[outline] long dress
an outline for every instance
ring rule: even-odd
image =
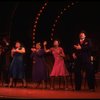
[[[10,67],[9,71],[10,75],[10,77],[12,77],[14,79],[24,79],[25,77],[25,72],[23,58],[23,54],[19,53],[15,53],[12,61]]]
[[[54,48],[49,49],[51,50],[54,57],[54,61],[55,59],[54,63],[53,68],[51,72],[50,76],[65,76],[69,75],[69,74],[65,65],[63,57],[60,57],[59,55],[60,53],[64,54],[63,49],[60,47],[56,49]]]
[[[38,52],[32,52],[31,57],[33,61],[32,74],[32,81],[37,82],[41,82],[42,80],[46,81],[47,79],[47,71],[44,61],[44,57],[43,57],[45,53],[44,50],[40,49]]]

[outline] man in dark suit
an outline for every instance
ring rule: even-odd
[[[85,72],[86,73],[86,77],[88,85],[90,91],[94,91],[95,87],[94,82],[94,69],[91,63],[91,56],[92,44],[90,40],[91,39],[87,39],[84,31],[82,31],[79,35],[79,41],[73,46],[74,48],[73,57],[75,60],[75,71],[74,69],[75,73],[75,90],[79,91],[80,89],[81,91],[82,77],[82,72]]]

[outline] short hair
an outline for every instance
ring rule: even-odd
[[[37,42],[36,45],[38,45],[42,46],[40,42]]]
[[[86,34],[86,32],[87,31],[83,30],[79,33],[81,34],[82,33]]]
[[[80,36],[82,34],[84,34],[86,38],[86,31],[84,30],[82,30],[79,35]]]
[[[23,45],[21,41],[18,40],[14,43],[17,44],[15,43],[20,43],[20,47],[23,47]]]

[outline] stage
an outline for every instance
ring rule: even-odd
[[[91,99],[89,98],[95,99],[99,99],[100,97],[100,88],[98,84],[98,87],[97,87],[95,92],[90,92],[88,89],[84,88],[86,89],[82,88],[82,90],[80,92],[72,90],[71,91],[71,87],[69,87],[69,90],[58,89],[58,87],[57,85],[55,90],[50,90],[48,85],[48,89],[41,89],[41,85],[40,88],[36,89],[34,89],[32,84],[28,84],[28,87],[27,88],[23,88],[22,89],[21,84],[18,84],[20,85],[15,88],[4,87],[0,87],[0,98],[15,99],[15,98],[18,99],[35,99],[33,98],[38,99],[45,99],[49,98],[50,99],[54,98],[55,99],[59,99],[57,98],[63,99],[67,98],[71,99],[75,98],[80,99],[86,98]]]

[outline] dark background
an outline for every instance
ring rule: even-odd
[[[99,51],[100,49],[100,39],[99,35],[100,29],[100,2],[98,1],[77,1],[79,2],[72,7],[71,7],[66,11],[64,12],[56,26],[53,39],[59,39],[61,43],[62,48],[63,47],[66,54],[70,54],[72,53],[71,49],[73,44],[78,37],[78,35],[81,30],[85,30],[87,35],[87,37],[91,38],[93,43],[93,51],[96,55],[100,55]],[[28,58],[30,53],[30,49],[32,46],[32,34],[35,18],[40,9],[43,5],[45,1],[36,1],[32,0],[34,1],[1,1],[0,4],[0,37],[7,35],[10,37],[11,45],[13,45],[16,40],[20,40],[24,45],[27,51],[28,56]],[[49,1],[47,6],[41,15],[39,19],[39,20],[36,31],[36,42],[42,42],[45,40],[49,41],[49,44],[52,45],[52,41],[50,40],[51,36],[51,31],[54,21],[59,14],[62,9],[72,2],[71,0],[68,0],[64,1]],[[28,59],[27,62],[28,64]]]
[[[58,39],[61,41],[61,45],[65,48],[65,51],[70,52],[70,48],[75,39],[77,38],[79,33],[81,30],[85,30],[87,32],[87,36],[90,37],[95,45],[95,49],[100,49],[99,41],[100,41],[99,37],[100,27],[100,10],[99,12],[100,6],[100,2],[98,1],[77,1],[79,2],[72,7],[71,7],[66,11],[64,13],[59,20],[59,21],[56,26],[56,30],[54,35],[54,39]],[[43,6],[44,2],[45,1],[14,1],[1,1],[0,4],[0,35],[2,36],[6,34],[9,35],[12,42],[12,43],[17,40],[21,40],[25,46],[30,48],[32,45],[32,32],[35,18],[41,7]],[[49,1],[47,6],[43,12],[40,17],[36,31],[36,41],[38,41],[43,42],[41,41],[46,40],[50,41],[50,35],[52,27],[53,24],[55,19],[62,9],[72,2],[69,0],[70,1],[65,0],[67,1]]]

